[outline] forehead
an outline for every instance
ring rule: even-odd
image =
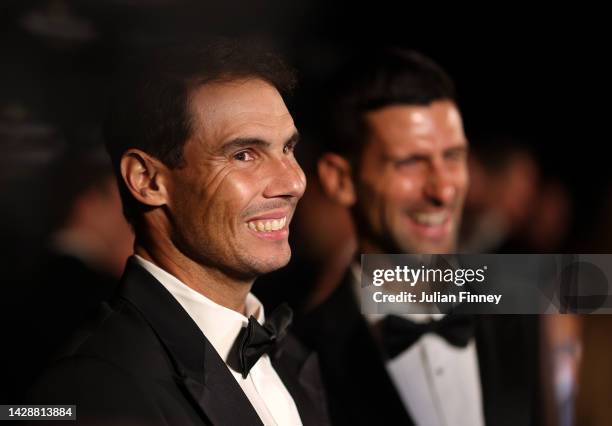
[[[437,101],[425,106],[407,105],[392,105],[367,113],[365,117],[370,133],[370,140],[389,150],[396,150],[404,148],[421,148],[425,149],[442,148],[466,143],[461,116],[456,106],[452,101]]]
[[[204,85],[195,90],[191,97],[190,107],[194,120],[193,127],[194,133],[212,143],[216,142],[220,143],[236,137],[256,137],[266,140],[289,136],[295,131],[293,120],[280,94],[272,85],[262,80],[253,78],[216,83],[212,83]]]

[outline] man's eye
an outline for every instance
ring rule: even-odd
[[[398,160],[394,163],[396,168],[400,169],[413,167],[420,163],[422,159],[415,157],[409,157],[409,158]]]
[[[241,151],[233,155],[235,160],[242,161],[253,161],[255,158],[252,152],[248,151]]]
[[[463,160],[467,157],[467,152],[464,150],[454,150],[447,152],[445,155],[446,158],[452,160]]]
[[[287,154],[294,151],[295,145],[295,143],[287,143],[283,148],[283,153],[286,154]]]

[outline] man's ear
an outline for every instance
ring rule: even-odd
[[[157,159],[138,149],[129,149],[122,156],[120,164],[121,174],[127,188],[135,199],[145,205],[155,207],[167,204],[168,198],[166,175],[167,167]]]
[[[350,163],[346,159],[339,155],[332,153],[326,153],[318,160],[318,173],[321,184],[326,195],[343,206],[350,207],[355,203],[356,198],[355,189],[352,178],[352,172]]]

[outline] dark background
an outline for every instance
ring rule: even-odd
[[[0,5],[0,118],[1,122],[0,157],[2,169],[2,227],[19,239],[40,237],[46,230],[45,218],[36,204],[36,168],[49,159],[55,148],[39,134],[49,131],[55,143],[82,144],[95,138],[104,114],[109,80],[119,61],[137,49],[178,41],[190,42],[206,35],[232,35],[261,38],[282,53],[297,70],[301,82],[290,104],[300,131],[310,138],[301,147],[302,156],[308,157],[309,144],[318,143],[310,118],[325,98],[320,85],[349,54],[367,46],[396,45],[418,49],[440,63],[456,82],[468,137],[476,141],[481,134],[492,132],[508,134],[532,147],[544,172],[561,178],[572,189],[575,211],[570,247],[581,247],[583,237],[593,231],[588,227],[606,202],[609,180],[607,135],[594,129],[608,122],[605,103],[608,79],[602,65],[607,32],[599,22],[597,11],[551,8],[538,11],[532,6],[510,6],[451,7],[439,4],[369,2],[364,4],[347,4],[316,1],[269,2],[249,1],[199,2],[156,0],[3,1]]]
[[[612,197],[609,158],[609,76],[605,65],[609,39],[605,14],[586,5],[548,6],[490,4],[470,7],[462,4],[371,1],[363,4],[316,1],[245,1],[95,0],[1,0],[0,7],[0,215],[2,295],[3,330],[4,351],[20,357],[18,343],[27,312],[14,317],[15,306],[28,306],[27,297],[16,305],[7,286],[17,287],[31,275],[34,260],[45,244],[62,189],[45,186],[44,172],[66,146],[92,146],[100,142],[100,126],[105,114],[111,77],[121,60],[137,50],[177,42],[190,43],[210,34],[258,38],[281,52],[298,72],[299,87],[288,103],[303,137],[297,156],[307,170],[311,166],[316,144],[322,144],[315,119],[326,100],[324,82],[348,56],[366,47],[395,45],[413,48],[429,56],[447,70],[456,84],[468,137],[475,145],[487,134],[506,134],[532,149],[543,175],[558,178],[570,190],[573,212],[570,232],[561,250],[571,252],[592,252],[612,247],[612,241],[598,244],[603,224],[610,222],[606,208]],[[19,380],[20,371],[10,371],[14,380]],[[5,362],[6,371],[13,364]]]

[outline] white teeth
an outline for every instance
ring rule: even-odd
[[[413,219],[417,222],[425,225],[434,226],[443,224],[447,220],[448,216],[448,212],[441,212],[439,213],[419,213],[412,215]]]
[[[284,217],[280,219],[265,220],[257,221],[251,221],[246,224],[250,229],[255,231],[262,232],[278,231],[284,228],[287,219],[288,218]]]

